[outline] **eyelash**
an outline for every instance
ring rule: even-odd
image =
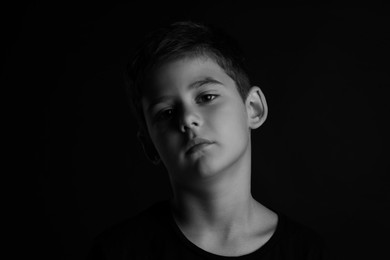
[[[197,103],[207,103],[211,102],[217,98],[218,96],[219,95],[211,94],[203,94],[205,95],[201,95],[197,98],[196,99]],[[157,121],[163,120],[165,116],[168,117],[172,115],[174,109],[170,108],[166,109],[165,109],[157,113],[155,117]],[[199,99],[203,99],[205,97],[212,97],[212,99],[203,101],[204,102],[199,102]],[[166,113],[170,112],[170,114],[169,115]]]
[[[217,98],[218,95],[212,94],[203,94],[205,95],[200,95],[200,97],[196,99],[198,100],[198,99],[206,97],[214,97],[210,100],[206,100],[205,102],[210,102],[214,100],[216,98]]]

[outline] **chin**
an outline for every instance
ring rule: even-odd
[[[203,157],[196,159],[198,160],[193,160],[189,166],[190,169],[188,170],[193,178],[201,180],[206,180],[217,176],[222,172],[224,168],[220,160],[216,160],[216,159],[210,156],[208,157]]]

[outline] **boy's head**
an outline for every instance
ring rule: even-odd
[[[149,36],[143,46],[138,52],[128,71],[131,100],[140,126],[139,137],[149,158],[155,161],[161,158],[174,181],[195,183],[190,176],[207,175],[226,170],[236,164],[247,165],[250,158],[250,129],[259,127],[266,119],[267,108],[264,96],[258,87],[251,87],[248,77],[243,67],[243,60],[237,45],[227,36],[202,25],[189,22],[181,22],[162,29]]]
[[[245,68],[243,54],[235,40],[230,37],[222,31],[202,24],[191,22],[178,22],[162,28],[148,35],[136,53],[125,74],[128,84],[128,92],[131,106],[139,124],[140,130],[146,132],[146,124],[141,104],[141,100],[145,93],[145,90],[150,82],[150,78],[153,73],[158,67],[167,62],[186,57],[196,57],[205,56],[212,59],[215,62],[235,81],[237,88],[244,101],[251,86],[250,81]]]

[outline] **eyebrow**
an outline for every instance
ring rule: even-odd
[[[224,86],[221,82],[213,78],[209,77],[205,77],[204,79],[198,80],[190,84],[189,87],[190,89],[197,88],[198,88],[204,85],[211,84],[215,84]]]
[[[197,89],[205,85],[212,84],[214,84],[224,86],[224,84],[217,80],[213,78],[209,77],[206,77],[199,80],[197,80],[191,83],[188,87],[188,89]],[[155,99],[151,102],[147,109],[147,113],[150,113],[150,110],[157,104],[169,98],[169,96],[163,96]]]

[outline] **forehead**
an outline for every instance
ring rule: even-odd
[[[222,81],[227,84],[235,84],[233,80],[226,73],[212,58],[205,56],[199,56],[195,57],[185,57],[166,62],[161,65],[150,74],[149,82],[145,88],[144,97],[148,98],[149,97],[158,96],[168,94],[173,91],[182,90],[186,90],[192,83],[206,79],[214,79],[218,81]]]

